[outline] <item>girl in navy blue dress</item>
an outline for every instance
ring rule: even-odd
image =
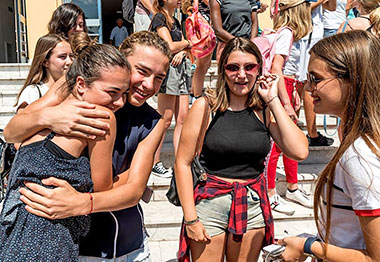
[[[81,192],[103,191],[112,188],[112,154],[116,130],[115,118],[113,113],[124,105],[125,95],[129,85],[130,75],[130,66],[124,57],[116,48],[106,45],[97,44],[84,47],[66,74],[66,84],[61,87],[62,96],[68,96],[63,103],[67,103],[73,100],[87,101],[96,105],[96,109],[108,112],[110,117],[106,121],[110,128],[106,136],[92,140],[55,134],[49,129],[43,130],[24,141],[18,151],[10,174],[9,185],[0,219],[0,261],[78,261],[78,240],[88,232],[90,223],[88,216],[80,216],[57,220],[49,220],[29,213],[25,208],[25,204],[20,201],[20,195],[18,191],[26,181],[30,181],[42,184],[40,180],[53,176],[66,180],[77,190]],[[92,201],[88,207],[88,214],[93,210]],[[92,200],[92,194],[88,193],[88,197]]]

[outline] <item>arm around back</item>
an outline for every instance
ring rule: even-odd
[[[26,107],[24,110],[13,117],[4,129],[4,137],[8,142],[19,143],[36,133],[46,128],[50,129],[59,134],[93,139],[97,136],[101,136],[105,134],[105,130],[110,126],[100,119],[109,117],[109,113],[103,110],[95,110],[95,106],[84,101],[74,101],[62,105],[60,104],[66,96],[60,90],[61,85],[65,84],[65,79],[63,77],[55,83],[44,96]]]
[[[123,184],[106,191],[98,192],[93,193],[93,212],[102,212],[119,210],[134,206],[138,203],[146,187],[153,163],[153,158],[162,136],[164,129],[164,121],[160,119],[149,135],[144,140],[140,142],[134,155],[129,169],[120,174],[121,179],[126,182]],[[90,207],[90,199],[87,193],[80,193],[77,191],[65,181],[51,177],[41,182],[46,185],[52,185],[56,186],[53,190],[33,183],[26,183],[27,188],[22,188],[19,192],[23,195],[20,199],[27,205],[26,209],[33,214],[50,219],[60,219],[75,216],[88,214]]]
[[[88,148],[90,160],[91,174],[91,178],[94,184],[94,192],[103,191],[107,190],[112,188],[113,184],[112,157],[116,134],[116,121],[114,113],[109,109],[105,107],[101,106],[95,107],[99,110],[104,110],[110,115],[110,119],[105,119],[104,122],[110,126],[110,129],[107,131],[105,136],[99,137],[94,140],[89,140],[88,144]]]

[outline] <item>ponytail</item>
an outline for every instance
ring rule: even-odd
[[[70,36],[69,40],[72,50],[74,57],[78,57],[81,52],[86,48],[90,46],[95,45],[97,42],[97,40],[92,40],[86,32],[81,32],[79,33],[75,33]]]

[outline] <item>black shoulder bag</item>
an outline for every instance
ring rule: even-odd
[[[0,202],[2,201],[5,196],[6,186],[7,177],[11,169],[12,164],[16,154],[16,150],[13,144],[7,143],[2,139],[0,137]]]
[[[191,164],[191,168],[193,183],[193,187],[195,188],[197,184],[201,182],[206,181],[207,177],[206,171],[200,163],[199,156],[202,150],[204,137],[206,132],[209,119],[210,111],[210,107],[208,101],[205,104],[204,114],[202,120],[201,129],[198,138],[196,147],[197,149],[195,156]],[[170,184],[169,189],[166,195],[170,203],[176,206],[181,206],[177,190],[174,172]]]

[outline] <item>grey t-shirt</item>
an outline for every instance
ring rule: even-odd
[[[251,13],[257,11],[258,5],[257,0],[217,0],[220,6],[221,17],[223,29],[230,33],[236,37],[241,37],[250,38],[251,34],[252,21],[251,17]]]

